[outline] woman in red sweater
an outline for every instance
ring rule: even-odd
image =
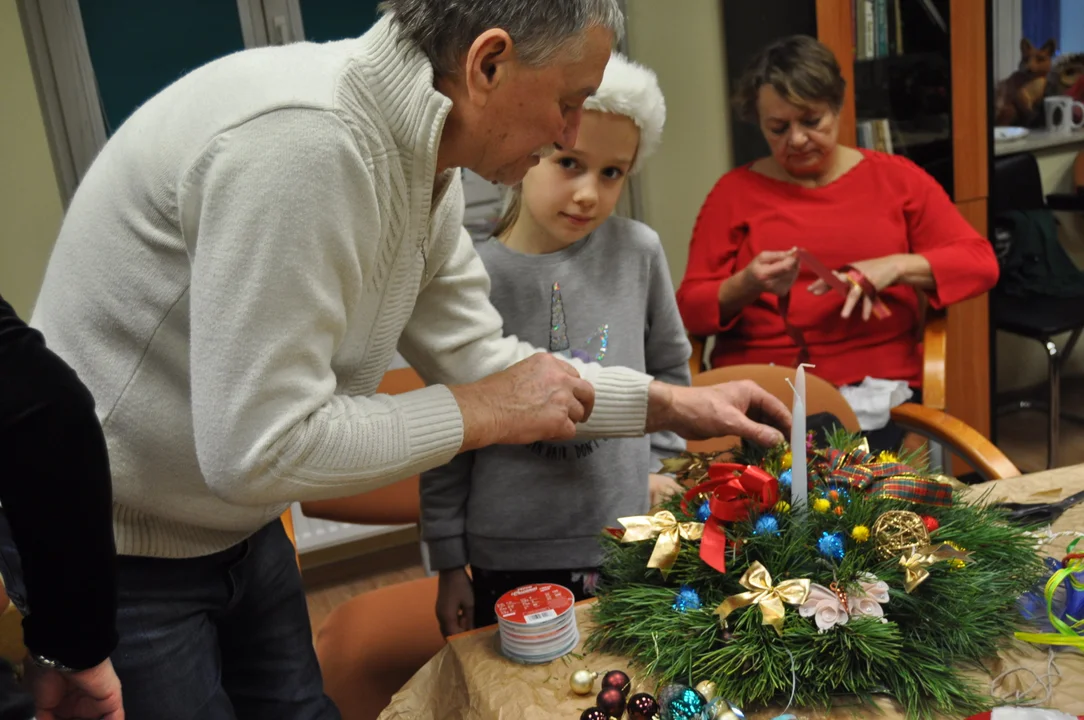
[[[984,293],[995,285],[999,270],[990,244],[964,220],[940,185],[914,163],[902,157],[842,146],[837,141],[845,84],[832,52],[812,37],[794,36],[770,45],[754,59],[740,83],[735,103],[743,118],[759,125],[772,154],[727,173],[718,181],[702,207],[693,232],[688,265],[676,297],[687,329],[692,335],[717,335],[712,366],[765,362],[794,367],[799,358],[816,366],[814,373],[838,386],[860,383],[866,377],[903,381],[920,391],[922,358],[917,332],[920,321],[917,289],[937,308]],[[852,286],[846,297],[828,287],[798,256],[801,247]],[[877,299],[892,313],[879,319],[872,310]]]

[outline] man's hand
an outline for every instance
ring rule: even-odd
[[[571,439],[577,434],[576,424],[588,420],[593,407],[595,394],[592,385],[581,378],[573,366],[549,354],[538,353],[502,371],[471,384],[450,387],[463,415],[464,439],[461,451],[474,450],[494,444],[528,444],[538,441]]]
[[[439,571],[438,596],[436,606],[436,613],[442,633],[445,637],[473,629],[474,623],[474,595],[471,581],[464,567]]]
[[[734,435],[750,440],[764,446],[774,445],[784,440],[783,431],[790,432],[791,414],[783,403],[752,381],[743,380],[704,387],[685,387],[669,385],[655,381],[649,387],[648,432],[670,430],[687,439],[695,440]],[[769,424],[756,421],[762,419]]]
[[[124,720],[120,682],[109,659],[90,669],[70,673],[62,673],[55,670],[41,668],[32,663],[28,663],[27,680],[35,702],[37,720]]]

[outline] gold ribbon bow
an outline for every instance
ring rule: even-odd
[[[739,583],[751,591],[727,597],[715,610],[721,624],[725,624],[726,617],[735,610],[751,605],[759,605],[765,625],[771,625],[781,637],[783,627],[785,610],[784,603],[800,605],[806,601],[810,591],[811,581],[807,579],[791,579],[774,586],[769,571],[758,561],[754,561],[742,576]]]
[[[647,565],[648,568],[657,568],[666,576],[677,559],[681,540],[696,541],[702,537],[704,527],[703,523],[692,522],[678,523],[674,515],[669,511],[662,511],[650,516],[633,516],[617,519],[625,529],[621,542],[639,542],[657,537],[655,546]]]
[[[901,556],[899,563],[905,569],[905,592],[910,593],[930,576],[926,568],[940,561],[955,560],[965,563],[971,559],[971,552],[958,550],[947,544],[936,545],[928,545],[913,549],[910,554]]]

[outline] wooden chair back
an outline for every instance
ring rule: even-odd
[[[693,375],[692,386],[700,387],[738,380],[752,380],[783,402],[789,409],[793,404],[793,392],[789,383],[793,383],[796,375],[796,369],[772,365],[754,364],[744,364],[713,369]],[[838,418],[843,427],[852,432],[858,432],[859,426],[857,416],[838,390],[828,382],[806,371],[806,388],[807,414],[830,413]],[[731,436],[703,441],[690,441],[687,448],[694,452],[711,452],[730,449],[739,444],[739,439]]]
[[[315,647],[323,675],[325,692],[336,704],[344,720],[375,720],[396,691],[445,644],[434,611],[438,587],[437,577],[426,577],[364,592],[341,604],[330,613],[316,634]],[[349,497],[301,503],[305,516],[339,522],[369,525],[417,524],[420,520],[419,477],[415,476],[381,488]],[[422,388],[426,385],[413,369],[388,370],[377,389],[377,393],[393,395]]]
[[[301,503],[302,511],[306,516],[338,522],[368,525],[391,525],[418,524],[420,517],[419,476],[414,476],[381,488],[349,497]],[[376,390],[380,394],[395,395],[423,388],[426,384],[412,368],[389,370]]]
[[[947,319],[944,311],[930,308],[925,294],[919,293],[921,315],[925,320],[916,332],[923,345],[923,357],[922,406],[942,411],[946,409],[945,366],[947,347]],[[710,369],[710,358],[705,357],[706,345],[706,338],[699,336],[690,336],[692,354],[689,361],[691,373],[694,377]]]

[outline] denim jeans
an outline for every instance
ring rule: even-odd
[[[276,520],[237,546],[206,557],[179,560],[126,556],[119,557],[118,617],[119,644],[111,658],[122,685],[127,720],[340,720],[340,713],[323,691],[322,679],[313,647],[307,606],[293,548],[280,522]]]

